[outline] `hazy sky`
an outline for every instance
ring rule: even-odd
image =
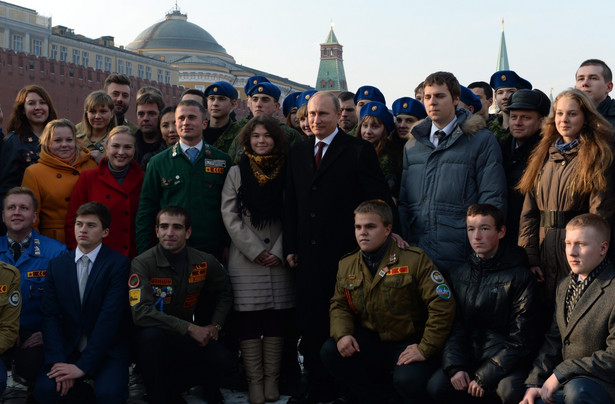
[[[354,91],[363,84],[375,85],[382,90],[390,107],[396,98],[413,95],[413,88],[432,71],[443,70],[453,72],[464,86],[477,79],[487,81],[495,71],[501,34],[501,19],[505,18],[505,29],[510,67],[548,95],[552,87],[554,95],[574,84],[574,74],[581,61],[590,58],[601,58],[615,70],[614,38],[615,0],[586,1],[550,0],[483,1],[421,0],[392,1],[336,0],[283,1],[264,0],[257,2],[242,0],[228,1],[178,0],[179,9],[188,15],[188,20],[204,28],[241,64],[314,86],[319,66],[319,44],[325,40],[332,21],[338,41],[344,46],[344,64],[349,90]],[[40,14],[53,17],[53,25],[64,25],[90,38],[106,35],[114,36],[116,45],[127,45],[143,30],[164,18],[166,12],[175,7],[175,2],[158,0],[142,1],[109,0],[99,3],[76,3],[70,0],[11,0],[15,4],[37,10]]]

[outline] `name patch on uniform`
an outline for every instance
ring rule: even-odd
[[[138,275],[136,274],[131,274],[128,280],[128,284],[129,288],[137,288],[140,284],[140,280]]]
[[[0,293],[6,293],[7,291],[7,285],[0,285]]]
[[[437,284],[443,284],[444,282],[444,278],[442,274],[439,271],[433,270],[430,276],[433,282]]]
[[[11,306],[17,307],[19,305],[20,301],[20,293],[18,290],[14,290],[9,297],[8,302]]]
[[[162,286],[168,286],[172,285],[172,279],[170,278],[151,278],[150,283],[151,285]]]
[[[38,270],[36,271],[28,271],[27,274],[27,278],[42,278],[46,276],[46,270]]]
[[[443,284],[440,285],[436,287],[436,292],[440,298],[447,300],[451,297],[451,293],[449,288],[447,285]]]
[[[224,172],[224,168],[220,167],[210,167],[206,166],[205,168],[205,172],[208,173],[223,174]]]
[[[226,160],[222,159],[205,159],[204,162],[205,166],[208,167],[216,167],[225,168],[226,166]]]
[[[409,270],[407,266],[403,267],[398,267],[390,269],[390,271],[385,275],[388,276],[401,274],[405,274],[409,272]]]
[[[194,267],[188,279],[189,283],[195,283],[204,281],[206,277],[207,271],[207,262],[201,262],[203,263],[192,266]]]
[[[200,292],[196,292],[198,293],[191,294],[186,296],[183,306],[183,308],[188,308],[194,306],[198,301],[198,297],[199,299]]]
[[[140,303],[141,299],[141,290],[139,289],[131,289],[133,290],[129,290],[129,302],[130,306],[134,306],[139,303]]]

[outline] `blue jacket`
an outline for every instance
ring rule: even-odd
[[[400,217],[404,238],[411,244],[422,248],[438,267],[447,274],[464,263],[469,247],[465,227],[466,210],[469,206],[476,203],[487,203],[495,205],[506,213],[506,201],[507,187],[500,148],[493,134],[487,129],[483,118],[458,108],[456,114],[458,119],[451,134],[436,148],[429,139],[432,122],[429,117],[415,126],[412,131],[414,138],[407,142],[404,149],[403,168],[399,202]]]
[[[8,245],[7,235],[0,237],[0,261],[5,262],[16,267],[20,270],[21,278],[21,285],[22,305],[20,319],[20,328],[35,331],[41,331],[41,304],[44,280],[49,261],[54,258],[61,255],[67,251],[65,245],[53,239],[41,235],[33,229],[30,244],[27,251],[22,254],[16,262]]]

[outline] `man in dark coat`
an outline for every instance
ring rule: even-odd
[[[572,272],[569,278],[563,278],[557,289],[553,322],[526,381],[528,388],[521,404],[548,403],[580,404],[593,403],[615,403],[615,267],[607,257],[610,235],[608,223],[598,215],[584,214],[572,219],[566,227],[566,256]]]
[[[315,136],[291,149],[288,161],[284,232],[284,251],[290,266],[297,269],[296,311],[299,331],[302,336],[301,350],[304,356],[304,365],[309,375],[307,396],[296,402],[331,401],[333,394],[330,380],[321,380],[327,373],[322,367],[319,356],[320,347],[329,336],[329,300],[333,296],[338,263],[342,256],[352,251],[356,246],[353,230],[354,220],[353,211],[364,200],[383,199],[396,211],[388,187],[380,170],[375,150],[370,143],[347,135],[336,126],[341,114],[339,101],[333,94],[323,92],[313,95],[308,104],[308,117],[311,129]]]

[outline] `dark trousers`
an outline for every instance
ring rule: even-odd
[[[229,351],[216,341],[210,340],[205,347],[199,346],[197,342],[187,334],[183,336],[166,332],[159,328],[152,327],[140,329],[136,337],[137,353],[148,397],[149,403],[167,403],[167,397],[172,397],[196,385],[203,385],[207,381],[218,387],[221,379],[232,371],[235,362]]]
[[[15,368],[15,373],[29,383],[33,383],[44,365],[44,346],[42,345],[29,348],[14,347],[13,352],[13,357]],[[34,332],[30,330],[20,329],[20,341],[22,345]]]
[[[583,377],[578,377],[572,379],[563,385],[561,389],[557,391],[554,395],[557,404],[612,404],[613,402],[605,389],[598,383],[591,378]],[[538,404],[545,404],[545,402],[539,399],[535,402]]]
[[[0,397],[5,390],[7,385],[7,368],[5,363],[3,359],[1,357],[0,360]]]
[[[42,404],[62,402],[79,404],[91,402],[91,388],[86,384],[84,379],[92,379],[94,383],[93,393],[97,403],[106,404],[125,403],[128,397],[128,364],[126,360],[121,360],[110,357],[105,357],[102,362],[95,375],[88,375],[76,381],[74,386],[70,389],[68,395],[62,398],[56,390],[57,385],[55,380],[49,378],[46,374],[52,366],[47,366],[40,371],[36,380],[34,390],[34,396],[37,401]]]
[[[399,366],[396,363],[400,355],[412,342],[408,341],[394,342],[382,342],[376,333],[358,327],[353,335],[359,345],[360,351],[347,358],[343,358],[338,351],[336,342],[330,338],[323,345],[320,354],[326,369],[351,392],[355,393],[354,402],[361,403],[382,403],[385,396],[390,395],[392,390],[400,396],[404,403],[428,403],[427,393],[425,387],[430,377],[438,366],[439,362],[437,358],[433,357],[421,362],[416,362]]]
[[[459,391],[455,390],[448,377],[440,368],[430,379],[427,386],[428,392],[432,399],[436,404],[443,403],[451,403],[470,404],[475,403],[488,404],[486,403],[518,404],[523,398],[525,391],[525,387],[524,382],[528,372],[527,370],[522,370],[511,373],[502,379],[498,384],[496,391],[487,391],[484,397],[480,398],[474,398],[465,391]]]

